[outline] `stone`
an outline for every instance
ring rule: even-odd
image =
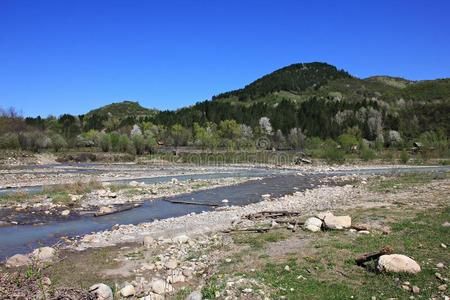
[[[327,228],[332,229],[339,229],[350,228],[351,226],[351,217],[349,216],[341,216],[327,215],[326,217],[325,215],[324,223]]]
[[[285,271],[290,271],[290,268],[287,264],[284,268]]]
[[[229,200],[228,199],[224,199],[220,202],[225,203],[229,203]]]
[[[159,278],[153,278],[151,282],[151,287],[154,293],[155,292],[157,294],[162,295],[166,293],[174,291],[172,285],[163,280]]]
[[[360,234],[364,234],[366,235],[370,234],[370,231],[366,230],[362,230],[357,232]]]
[[[328,216],[333,216],[333,214],[331,212],[327,211],[325,212],[321,212],[317,214],[316,215],[317,218],[321,220],[322,220],[326,219],[324,218]]]
[[[116,198],[117,197],[117,193],[113,192],[109,192],[108,195],[109,198]]]
[[[133,285],[129,284],[125,286],[120,290],[120,292],[121,296],[126,297],[130,297],[135,295],[136,291]]]
[[[443,284],[439,286],[438,285],[438,290],[441,291],[446,291],[448,286],[446,285],[448,284]]]
[[[193,276],[193,270],[189,269],[186,269],[182,271],[182,273],[185,277],[189,277],[188,278]]]
[[[130,181],[129,184],[129,185],[133,187],[137,187],[139,184],[139,182],[132,180],[134,181]]]
[[[440,246],[445,249],[447,248],[447,245],[443,243],[442,242]]]
[[[402,289],[404,289],[406,291],[410,291],[411,289],[409,285],[402,285]]]
[[[167,278],[167,281],[172,284],[181,282],[185,282],[185,276],[181,274],[174,274],[176,275],[172,275]]]
[[[174,241],[175,242],[181,244],[187,243],[189,241],[189,237],[186,235],[181,235],[177,236],[173,239]]]
[[[320,230],[322,226],[322,220],[318,218],[314,217],[311,217],[306,220],[304,225],[306,229],[314,232],[319,231],[321,231]]]
[[[155,239],[153,237],[149,236],[145,236],[143,239],[143,244],[146,248],[150,248],[154,246],[156,243]]]
[[[439,263],[435,266],[438,268],[444,268],[445,267],[444,263],[440,262],[442,263]]]
[[[442,227],[450,227],[450,222],[446,221],[442,224]]]
[[[31,261],[28,256],[20,254],[16,254],[11,257],[7,259],[5,264],[7,268],[14,268],[18,267],[27,266],[31,264]]]
[[[162,296],[158,294],[154,293],[150,293],[150,294],[144,297],[140,298],[140,300],[164,300],[164,296]]]
[[[420,288],[416,286],[413,286],[412,288],[412,292],[415,294],[419,294],[420,292]]]
[[[40,262],[51,262],[55,256],[56,255],[56,251],[54,248],[50,247],[42,247],[34,250],[31,255],[33,259],[34,259]]]
[[[165,267],[169,269],[173,269],[177,268],[178,264],[177,260],[172,258],[168,260],[164,265]]]
[[[113,294],[111,289],[108,285],[101,283],[93,285],[89,288],[89,293],[96,298],[93,299],[100,300],[113,300]]]
[[[61,216],[68,216],[70,214],[70,210],[64,210],[61,212]]]
[[[113,212],[113,209],[112,208],[107,206],[102,206],[104,207],[100,207],[99,212],[99,214],[108,214]]]
[[[406,273],[415,274],[421,271],[421,267],[419,266],[417,262],[407,256],[399,254],[392,254],[390,255],[382,255],[379,259],[378,264],[378,268],[380,271],[398,273]]]
[[[50,286],[52,284],[51,279],[47,277],[43,277],[41,281],[42,285],[46,286]]]
[[[203,299],[202,294],[200,291],[194,291],[186,297],[185,300],[201,300]]]

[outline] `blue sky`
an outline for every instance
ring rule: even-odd
[[[394,0],[388,1],[320,1],[210,0],[206,1],[96,0],[0,0],[0,107],[15,107],[25,115],[33,116],[65,113],[80,114],[102,105],[127,99],[139,101],[143,106],[164,109],[174,109],[207,99],[216,94],[241,87],[263,75],[283,66],[298,62],[324,61],[342,68],[359,77],[386,74],[414,79],[428,79],[450,77],[450,1],[435,1]]]

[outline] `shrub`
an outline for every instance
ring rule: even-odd
[[[55,152],[57,152],[62,149],[62,148],[67,147],[67,143],[62,135],[58,134],[53,134],[51,138],[53,148]]]
[[[325,147],[325,149],[323,153],[323,158],[327,160],[327,162],[332,163],[343,163],[345,160],[345,154],[342,150],[337,148],[335,144],[331,143],[327,143]]]
[[[132,140],[135,150],[136,154],[141,155],[144,153],[145,149],[145,141],[144,137],[140,134],[136,134],[132,136]]]
[[[376,156],[375,152],[368,147],[366,146],[362,146],[361,149],[360,156],[363,161],[368,161],[374,159]]]
[[[111,139],[109,134],[102,134],[100,137],[99,141],[100,147],[101,148],[103,152],[107,152],[111,151]]]
[[[120,139],[121,135],[117,132],[111,132],[113,133],[109,133],[110,140],[111,146],[111,151],[115,152],[119,152],[120,150]]]
[[[20,148],[19,136],[17,134],[11,133],[7,133],[0,136],[0,149],[16,149],[16,150]]]
[[[406,164],[409,160],[409,154],[404,150],[402,150],[400,156],[400,161],[404,164]]]
[[[153,153],[155,150],[157,143],[156,138],[155,140],[154,136],[149,135],[145,140],[145,148],[149,153]]]
[[[348,153],[352,151],[352,147],[359,144],[358,141],[358,140],[355,136],[348,134],[343,134],[338,137],[338,141],[344,151]]]

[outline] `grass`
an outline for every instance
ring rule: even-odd
[[[443,283],[435,278],[435,265],[439,262],[450,263],[447,249],[440,247],[440,243],[450,244],[450,228],[440,225],[450,219],[450,206],[437,210],[430,210],[418,213],[414,218],[399,220],[391,224],[392,233],[388,235],[357,235],[356,239],[342,233],[335,233],[325,239],[321,239],[314,244],[316,250],[313,256],[295,256],[286,262],[278,263],[269,263],[261,270],[257,271],[257,278],[274,289],[273,299],[284,296],[288,299],[369,299],[374,295],[378,299],[394,298],[405,299],[413,294],[400,288],[401,282],[408,281],[421,289],[420,297],[426,299],[438,295],[437,286]],[[376,272],[372,266],[367,269],[355,265],[354,260],[360,254],[380,249],[386,245],[391,245],[396,253],[405,254],[415,259],[422,266],[422,272],[416,275],[400,274],[381,274]],[[439,270],[444,277],[450,277],[449,269]],[[289,272],[284,269],[287,263],[290,268]]]
[[[252,249],[261,249],[264,245],[268,243],[275,242],[285,239],[287,236],[286,230],[273,230],[268,232],[262,233],[241,233],[233,234],[232,238],[233,238],[234,243],[239,244],[245,244],[249,245]]]
[[[58,184],[54,185],[44,186],[43,192],[48,193],[65,192],[73,194],[83,194],[91,192],[93,190],[99,189],[103,188],[103,184],[101,182],[94,179],[90,179],[92,180],[86,182],[84,181],[78,181],[73,183],[67,184]]]
[[[376,192],[385,192],[383,193],[392,192],[396,192],[401,191],[416,185],[421,185],[426,184],[434,180],[444,179],[449,176],[449,172],[444,172],[442,173],[420,173],[402,174],[394,177],[390,177],[385,179],[378,180],[374,182],[369,186],[369,190]]]

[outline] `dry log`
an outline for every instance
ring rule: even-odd
[[[389,246],[384,246],[380,251],[368,253],[362,255],[357,258],[356,259],[355,261],[358,266],[361,266],[365,264],[366,262],[374,260],[379,258],[380,256],[393,253],[393,249]]]
[[[221,231],[224,233],[241,232],[250,232],[263,233],[267,232],[272,228],[244,228],[242,229],[232,229]]]
[[[279,211],[278,211],[262,211],[264,212],[260,212],[252,214],[247,215],[244,217],[250,220],[253,220],[265,218],[271,218],[288,217],[297,216],[301,214],[300,212]]]

